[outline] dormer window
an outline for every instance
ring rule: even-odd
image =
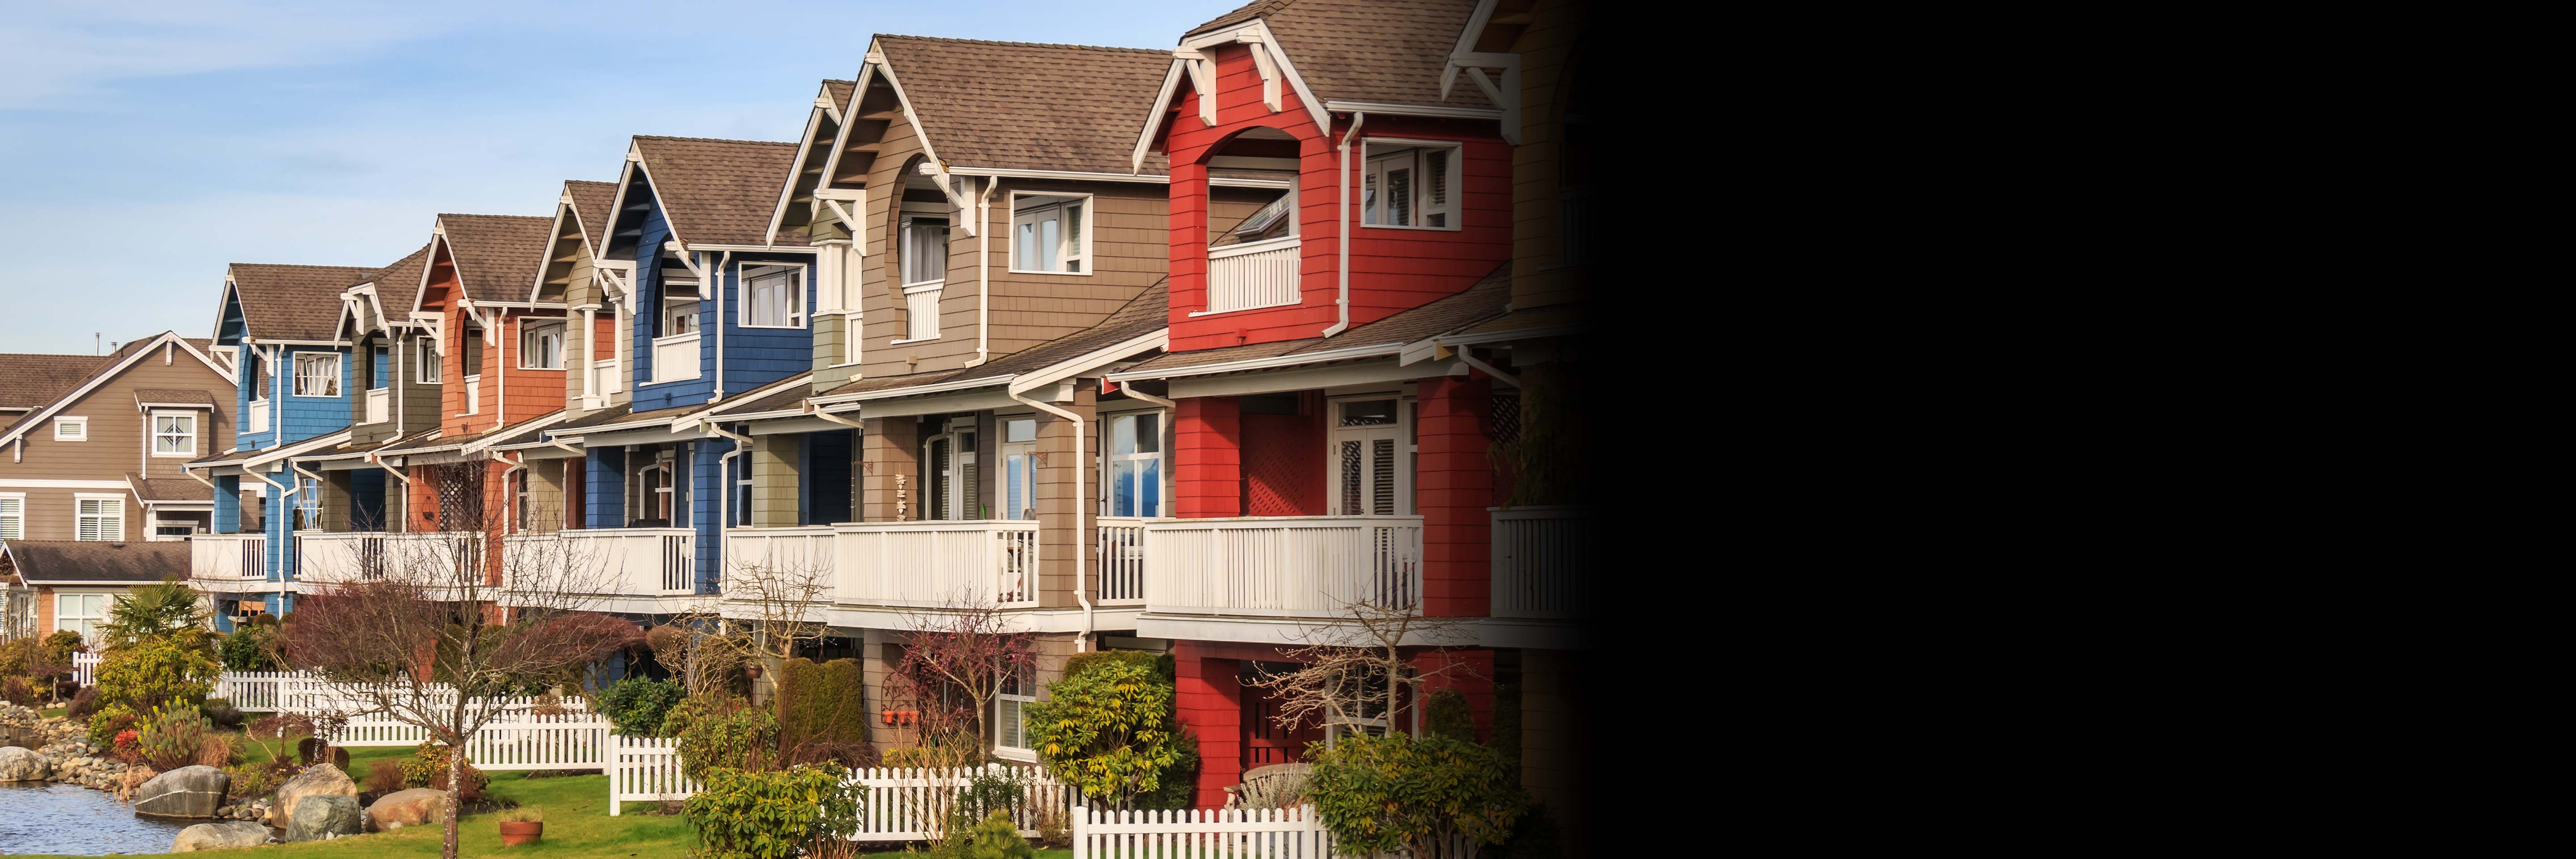
[[[328,398],[340,396],[341,372],[341,356],[335,353],[299,352],[294,354],[294,380],[293,395],[299,397]]]
[[[1091,242],[1085,219],[1091,202],[1091,196],[1050,195],[1013,193],[1013,220],[1010,271],[1024,273],[1087,274]]]
[[[1459,229],[1457,190],[1459,185],[1460,145],[1453,142],[1369,138],[1364,144],[1363,225],[1377,227]]]

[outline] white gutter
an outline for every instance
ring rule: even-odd
[[[815,398],[808,401],[820,405],[834,405],[871,400],[911,396],[990,386],[1006,382],[1015,377],[1008,375],[997,375],[974,379],[840,395],[824,398]]]
[[[979,287],[978,306],[978,341],[976,349],[977,357],[962,366],[973,367],[989,362],[989,349],[990,235],[990,197],[997,185],[999,177],[988,177],[983,189],[977,197],[978,226],[976,231],[979,257],[978,274]]]
[[[514,361],[509,357],[509,345],[513,339],[507,330],[509,315],[508,309],[504,308],[498,312],[495,325],[486,332],[497,332],[504,340],[496,345],[487,334],[487,354],[498,352],[498,386],[493,430],[498,430],[506,425],[507,370]]]
[[[1338,203],[1337,208],[1337,228],[1339,249],[1337,323],[1323,330],[1320,336],[1329,337],[1341,332],[1350,326],[1349,294],[1351,231],[1350,204],[1350,152],[1352,140],[1357,136],[1365,122],[1366,113],[1354,113],[1351,127],[1346,131],[1338,147],[1339,163],[1337,178]]]
[[[1137,370],[1108,373],[1105,377],[1112,381],[1123,382],[1133,379],[1159,379],[1304,365],[1357,358],[1399,355],[1405,344],[1389,343],[1322,351],[1175,368],[1167,370]]]
[[[184,463],[181,467],[183,474],[205,485],[211,490],[221,491],[209,479],[202,475],[195,472],[186,465]]]
[[[1088,508],[1085,500],[1084,465],[1086,457],[1085,422],[1075,413],[1052,404],[1030,399],[1022,395],[1023,389],[1015,384],[1005,390],[1011,399],[1068,420],[1074,427],[1074,474],[1075,504],[1073,512],[1077,534],[1074,544],[1077,548],[1075,560],[1077,578],[1075,595],[1083,610],[1084,617],[1082,633],[1077,637],[1076,652],[1086,652],[1094,629],[1094,607],[1087,595],[1087,570],[1093,536],[1082,525]]]
[[[406,486],[413,484],[413,480],[395,465],[387,462],[380,458],[374,453],[366,454],[365,461],[374,464],[396,478],[400,479]]]

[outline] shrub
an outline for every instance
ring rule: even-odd
[[[226,669],[234,671],[271,671],[282,670],[278,658],[282,643],[275,626],[255,625],[238,626],[234,632],[222,637],[217,646],[222,663]]]
[[[242,726],[246,718],[246,713],[233,706],[229,699],[217,698],[209,698],[201,711],[218,727],[228,729]]]
[[[40,645],[35,638],[22,638],[0,643],[0,676],[10,676],[22,674],[31,662],[37,661]]]
[[[63,664],[70,664],[72,654],[87,651],[84,637],[77,630],[59,630],[42,639],[42,649],[48,661]]]
[[[1471,707],[1464,694],[1455,689],[1439,689],[1429,697],[1427,708],[1428,733],[1452,738],[1472,743],[1476,741],[1475,728]]]
[[[1136,796],[1160,789],[1165,772],[1180,760],[1180,738],[1173,713],[1174,685],[1151,668],[1132,660],[1100,660],[1085,664],[1080,671],[1049,685],[1050,700],[1025,705],[1030,745],[1058,778],[1115,807],[1129,807]]]
[[[144,758],[155,768],[166,771],[198,763],[201,749],[213,735],[213,725],[192,706],[155,711],[141,729],[140,742]],[[229,748],[223,752],[229,756]]]
[[[9,676],[0,681],[0,699],[12,704],[24,706],[34,703],[38,696],[27,677]]]
[[[1139,794],[1135,800],[1135,807],[1143,809],[1174,810],[1190,809],[1196,806],[1196,779],[1200,766],[1200,756],[1194,734],[1187,727],[1178,728],[1178,750],[1173,763],[1164,769],[1159,778],[1160,786],[1154,790]]]
[[[1352,852],[1408,850],[1418,857],[1451,838],[1463,836],[1485,845],[1503,844],[1529,803],[1518,786],[1518,770],[1490,748],[1435,734],[1419,740],[1397,734],[1384,737],[1345,736],[1315,759],[1308,793],[1341,849]]]
[[[189,646],[182,636],[141,639],[128,646],[111,651],[97,669],[96,682],[105,701],[124,704],[137,712],[147,712],[170,704],[192,708],[202,704],[223,670],[203,648]]]
[[[366,782],[366,790],[373,793],[382,794],[397,792],[406,788],[408,783],[401,764],[391,760],[378,760],[373,762]]]
[[[416,746],[413,756],[402,760],[398,765],[405,782],[408,786],[447,790],[448,783],[449,748],[432,742],[424,742]],[[462,766],[458,789],[459,798],[468,801],[480,799],[489,782],[489,776],[469,764]],[[345,750],[336,750],[344,759],[341,765],[345,769]]]
[[[127,728],[117,732],[112,739],[111,755],[121,761],[131,764],[140,764],[145,760],[139,737],[140,733],[137,729]]]
[[[822,765],[763,772],[718,767],[710,772],[699,791],[686,801],[683,813],[701,839],[701,849],[694,855],[708,859],[784,859],[802,854],[813,844],[844,839],[857,829],[861,787],[842,785],[845,771],[836,766]]]
[[[685,774],[694,779],[705,779],[711,771],[724,768],[758,772],[776,768],[778,724],[768,710],[749,706],[740,699],[729,696],[704,695],[687,698],[674,708],[664,728],[668,733],[676,722],[677,749]]]
[[[968,833],[962,853],[968,859],[1034,859],[1036,854],[1033,846],[1017,832],[1017,826],[1008,813],[1001,811],[994,811]]]
[[[868,737],[864,669],[856,659],[841,659],[819,664],[802,658],[783,661],[778,672],[775,711],[779,727],[779,744],[788,763],[817,763],[829,761],[848,766],[866,766],[874,764],[873,747],[867,745]]]
[[[207,650],[213,634],[206,624],[213,614],[199,593],[174,576],[157,583],[134,587],[108,606],[108,620],[98,626],[98,632],[109,655],[147,641],[160,641],[174,643],[194,650]]]
[[[309,718],[296,714],[281,714],[260,718],[249,723],[246,732],[248,738],[258,743],[268,759],[273,762],[285,760],[285,753],[294,747],[287,744],[288,740],[312,733],[312,724]]]
[[[684,698],[685,694],[679,685],[668,681],[629,677],[613,684],[600,696],[599,707],[615,727],[616,734],[632,736],[659,736],[669,711]]]
[[[199,748],[195,763],[220,769],[240,763],[243,757],[240,750],[225,736],[219,734],[207,737]]]
[[[1176,680],[1176,664],[1170,655],[1138,651],[1098,650],[1074,654],[1066,659],[1063,674],[1069,677],[1083,673],[1098,664],[1112,662],[1131,664],[1150,669],[1169,682]]]
[[[89,717],[87,738],[91,744],[106,745],[120,732],[133,727],[138,719],[137,714],[125,704],[107,704],[100,708]]]
[[[66,714],[67,718],[75,720],[86,719],[97,711],[101,704],[99,689],[94,685],[83,688],[73,696]]]
[[[274,791],[280,781],[277,771],[266,765],[238,765],[223,768],[231,778],[227,796],[239,800],[248,800],[265,796]]]

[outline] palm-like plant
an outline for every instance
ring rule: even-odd
[[[206,623],[214,613],[202,603],[200,594],[173,577],[156,584],[136,587],[109,609],[109,619],[98,626],[104,650],[116,650],[139,641],[171,636],[189,636],[201,645],[210,643]]]

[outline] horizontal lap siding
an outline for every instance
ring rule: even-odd
[[[881,148],[866,172],[867,210],[858,216],[868,221],[867,240],[858,280],[863,313],[862,335],[863,376],[895,375],[911,372],[906,356],[920,356],[926,360],[950,353],[954,338],[943,330],[941,341],[890,346],[891,341],[904,338],[909,323],[896,254],[903,168],[922,150],[914,128],[905,117],[891,120],[880,141]],[[945,315],[948,294],[944,292],[942,311]],[[952,244],[961,231],[952,228]]]
[[[726,267],[722,302],[725,324],[721,345],[723,378],[720,388],[728,398],[773,382],[810,371],[813,359],[812,308],[816,307],[817,291],[815,280],[819,267],[812,256],[747,257],[738,253]],[[770,263],[799,263],[805,266],[803,307],[808,311],[804,328],[744,328],[741,313],[745,293],[740,275],[744,268]],[[713,355],[718,346],[702,342],[702,348]]]
[[[198,436],[193,457],[146,457],[147,414],[138,410],[135,391],[140,388],[170,388],[205,391],[220,399],[231,393],[232,384],[181,350],[174,353],[170,364],[164,364],[158,348],[135,365],[67,405],[55,415],[87,418],[87,442],[55,442],[53,417],[25,428],[23,451],[0,459],[0,479],[68,479],[124,481],[126,474],[141,471],[152,477],[183,477],[179,464],[232,447],[234,407],[226,403],[215,409],[169,409],[198,416]],[[0,492],[18,492],[16,488],[0,488]],[[107,493],[114,489],[81,490]]]
[[[487,367],[483,380],[487,389],[484,407],[487,427],[511,424],[546,414],[563,408],[567,371],[521,369],[521,335],[527,325],[561,323],[562,319],[511,314],[499,349],[487,349]],[[497,403],[491,398],[496,391],[506,396]],[[497,423],[489,415],[498,411]],[[573,359],[566,357],[568,367]]]

